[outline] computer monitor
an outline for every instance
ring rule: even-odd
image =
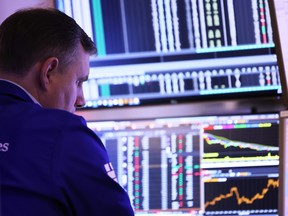
[[[279,117],[277,113],[264,113],[262,114],[223,115],[181,117],[173,118],[162,118],[114,121],[89,121],[88,126],[98,135],[105,145],[118,178],[118,182],[126,189],[130,197],[137,216],[154,216],[163,215],[167,216],[200,215],[260,215],[273,216],[278,215],[278,189],[279,185],[278,172],[279,156],[278,137]]]
[[[91,59],[91,71],[89,80],[84,86],[87,103],[86,108],[101,108],[131,106],[171,104],[198,101],[275,96],[281,95],[281,88],[274,45],[269,8],[267,0],[178,0],[97,0],[93,1],[85,0],[56,0],[56,7],[74,17],[78,22],[94,40],[98,48],[98,57]]]

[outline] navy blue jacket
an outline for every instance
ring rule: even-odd
[[[60,110],[43,108],[29,97],[26,92],[14,84],[0,80],[0,201],[0,216],[57,216],[61,215],[94,216],[130,216],[134,215],[129,199],[125,190],[114,180],[114,172],[109,160],[104,146],[95,133],[86,126],[86,122],[82,117]]]

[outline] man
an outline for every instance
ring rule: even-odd
[[[82,87],[82,83],[87,80],[89,71],[89,56],[96,53],[95,45],[91,40],[72,18],[59,11],[52,9],[31,8],[14,13],[3,22],[0,27],[0,185],[0,216],[56,216],[61,215],[98,216],[127,216],[134,215],[127,193],[115,180],[115,174],[104,147],[100,140],[87,126],[83,118],[72,114],[77,107],[82,107],[85,103]]]

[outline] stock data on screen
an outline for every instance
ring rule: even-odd
[[[168,104],[180,102],[214,99],[234,99],[240,97],[276,95],[281,94],[281,89],[270,14],[267,0],[174,0],[99,0],[91,1],[85,0],[80,4],[73,0],[71,4],[64,4],[68,1],[58,0],[58,7],[70,14],[79,22],[97,44],[98,54],[96,58],[91,59],[91,71],[89,80],[84,86],[87,103],[87,108],[97,108],[159,104]]]
[[[88,126],[100,137],[106,147],[119,182],[127,191],[137,214],[142,215],[157,215],[161,213],[168,215],[256,215],[277,215],[279,149],[278,144],[278,135],[279,119],[278,114],[269,114],[241,115],[164,118],[144,120],[94,122],[88,122]]]

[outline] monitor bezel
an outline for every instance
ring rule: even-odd
[[[286,207],[287,202],[288,204],[288,193],[286,196],[287,186],[288,188],[287,181],[287,177],[286,171],[288,168],[288,145],[288,136],[288,111],[284,110],[279,113],[279,121],[280,119],[279,127],[279,158],[280,156],[279,163],[279,179],[278,206],[278,210],[279,216],[283,216],[288,214],[288,206]]]
[[[272,30],[273,28],[273,34],[277,59],[279,71],[280,80],[282,88],[282,93],[281,97],[282,103],[286,106],[284,107],[288,107],[288,55],[285,56],[285,53],[288,54],[288,46],[284,46],[288,44],[288,29],[286,28],[281,27],[281,24],[285,23],[284,22],[283,11],[285,14],[284,7],[280,7],[283,3],[284,5],[283,0],[268,0],[269,7],[270,11]],[[288,19],[287,21],[286,19],[286,25],[287,23]],[[282,41],[286,41],[285,43]]]

